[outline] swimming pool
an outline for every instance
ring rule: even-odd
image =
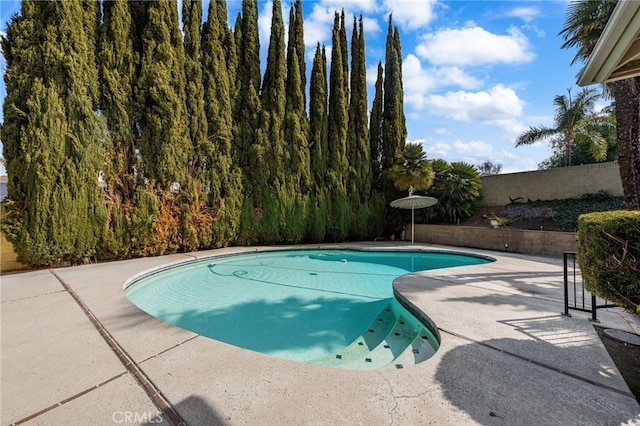
[[[315,249],[311,250],[286,250],[254,252],[214,257],[160,269],[133,279],[125,285],[125,295],[138,307],[156,318],[185,329],[235,346],[291,360],[354,369],[377,369],[390,365],[395,369],[427,360],[438,349],[439,337],[436,327],[428,320],[420,321],[393,296],[392,281],[403,274],[431,269],[485,263],[491,261],[487,258],[448,252],[336,250]]]

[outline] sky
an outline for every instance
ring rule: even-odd
[[[575,83],[583,63],[571,64],[576,51],[560,49],[564,40],[558,35],[564,24],[568,0],[517,1],[363,0],[318,0],[303,2],[307,71],[311,70],[316,44],[326,45],[329,60],[334,12],[344,10],[347,23],[347,40],[350,40],[354,16],[363,16],[367,66],[368,102],[372,103],[378,62],[384,62],[386,34],[390,12],[399,31],[402,44],[404,96],[408,141],[422,143],[429,159],[441,158],[449,162],[463,161],[476,166],[488,160],[502,165],[502,173],[536,170],[540,162],[550,157],[552,153],[548,143],[540,142],[530,146],[515,147],[515,138],[531,126],[553,126],[554,97],[571,89],[574,94],[580,90]],[[271,19],[272,1],[259,1],[259,18],[262,65],[264,71]],[[3,34],[12,15],[19,12],[20,1],[0,0],[0,30]],[[241,0],[229,0],[227,4],[231,28],[241,7]],[[287,26],[291,0],[282,2],[285,22]],[[5,59],[0,57],[0,66],[3,76],[6,68]],[[3,100],[7,92],[1,81],[0,96]],[[205,18],[209,1],[205,0],[203,5]],[[5,173],[0,165],[0,175]]]

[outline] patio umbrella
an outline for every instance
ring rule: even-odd
[[[437,203],[437,199],[427,196],[413,195],[413,188],[409,188],[409,196],[392,201],[390,204],[391,207],[403,209],[411,209],[412,223],[412,245],[414,242],[414,210],[417,209],[429,207],[434,205]]]

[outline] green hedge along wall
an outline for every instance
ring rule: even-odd
[[[633,312],[640,315],[640,211],[612,211],[580,215],[578,225],[578,240],[577,257],[584,278],[585,286],[588,290]]]

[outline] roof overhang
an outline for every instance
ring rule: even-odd
[[[640,0],[620,0],[617,4],[587,63],[578,76],[578,85],[583,86],[598,83],[605,83],[633,77],[640,75]]]

